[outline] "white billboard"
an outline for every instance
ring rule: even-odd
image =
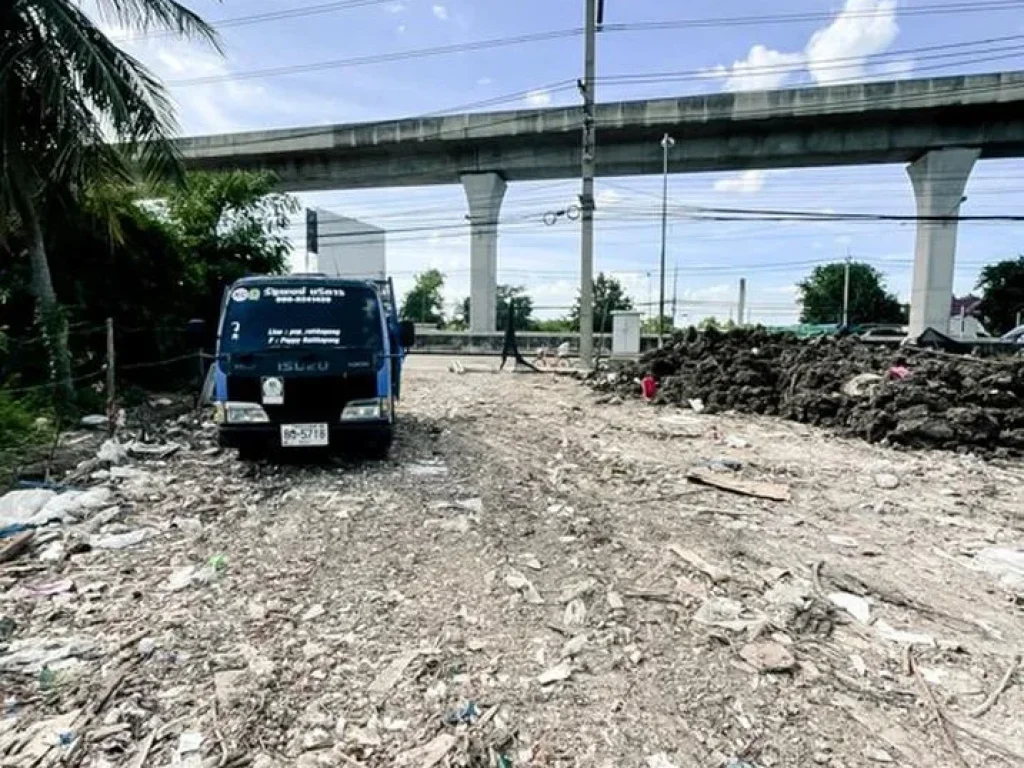
[[[386,262],[386,234],[384,229],[322,209],[317,209],[317,252],[315,270],[330,276],[348,279],[373,280],[385,280],[387,275]]]

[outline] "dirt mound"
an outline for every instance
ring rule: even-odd
[[[634,397],[640,392],[634,380],[651,371],[661,382],[657,402],[685,405],[691,400],[700,400],[708,412],[731,410],[781,416],[790,420],[831,428],[844,434],[911,447],[992,452],[1003,456],[1024,454],[1024,359],[982,359],[947,355],[927,350],[892,349],[865,344],[854,338],[822,337],[808,340],[756,328],[725,332],[692,330],[678,334],[664,347],[613,373],[597,373],[589,380],[596,390]],[[883,377],[902,357],[911,373],[906,379],[890,381]]]

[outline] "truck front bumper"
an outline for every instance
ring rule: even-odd
[[[386,419],[344,422],[329,425],[329,448],[361,448],[389,440],[394,426]],[[219,445],[228,448],[247,448],[282,449],[280,424],[263,422],[247,424],[219,424]],[[290,447],[286,450],[310,450]]]

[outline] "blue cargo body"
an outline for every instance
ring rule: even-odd
[[[317,275],[247,277],[235,283],[227,290],[219,323],[214,376],[214,397],[221,444],[253,457],[274,449],[347,448],[372,456],[385,457],[391,444],[404,355],[403,328],[398,321],[391,282],[346,280]]]

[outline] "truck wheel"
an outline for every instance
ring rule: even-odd
[[[369,443],[366,450],[366,454],[369,459],[376,461],[383,461],[387,460],[393,440],[393,434],[389,429],[387,432],[373,438]]]
[[[249,443],[242,443],[238,448],[238,456],[241,461],[257,461],[264,456],[263,446],[251,442]]]

